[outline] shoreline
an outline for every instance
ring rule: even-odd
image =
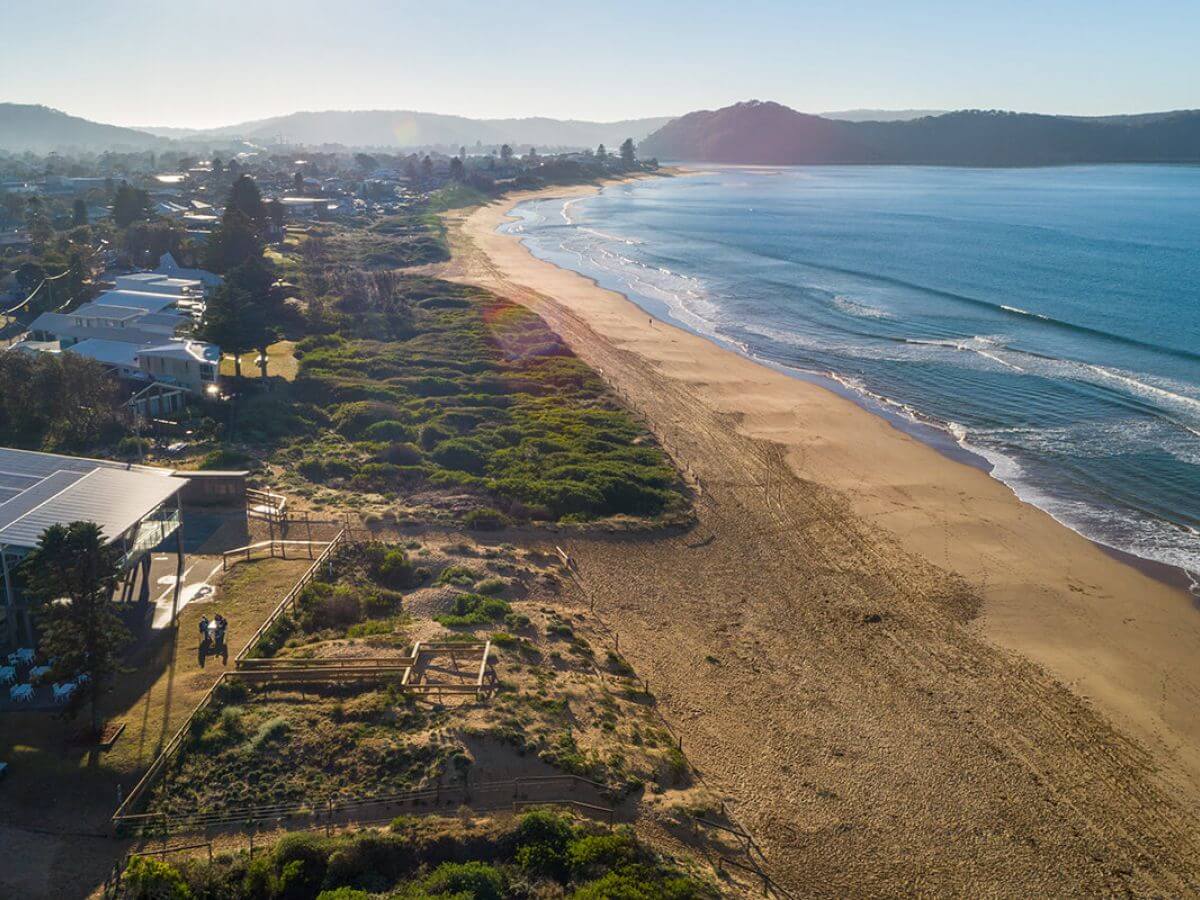
[[[516,236],[496,233],[512,208],[524,200],[586,196],[601,188],[582,186],[521,193],[463,214],[454,238],[474,248],[488,271],[448,275],[504,293],[503,286],[517,286],[585,321],[594,334],[687,389],[697,402],[736,417],[738,433],[780,446],[793,475],[840,492],[857,518],[889,535],[903,549],[963,578],[982,599],[982,610],[969,626],[991,643],[1032,660],[1151,751],[1161,777],[1185,793],[1192,809],[1200,808],[1200,718],[1193,713],[1200,694],[1200,619],[1195,616],[1195,598],[1163,568],[1091,541],[1015,495],[1010,488],[977,466],[955,459],[850,398],[814,382],[753,361],[673,323],[656,320],[625,296],[599,287],[589,278],[533,257]],[[588,349],[571,344],[586,359]]]
[[[891,408],[901,404],[886,397],[857,390],[843,383],[835,374],[806,370],[758,356],[739,343],[660,314],[619,290],[602,286],[593,276],[567,268],[574,274],[590,283],[598,290],[616,294],[665,327],[681,329],[756,364],[837,395],[919,441],[953,462],[979,469],[1010,491],[1019,502],[1037,509],[1108,555],[1170,587],[1184,590],[1191,598],[1196,610],[1200,613],[1200,570],[1194,572],[1178,564],[1143,556],[1090,535],[1020,493],[1016,488],[995,474],[997,465],[980,451],[963,443],[944,424]],[[597,194],[607,186],[657,175],[647,174],[608,179],[598,186],[580,186],[524,192],[516,199],[499,201],[506,209],[501,225],[519,221],[510,211],[526,201],[578,198]],[[665,178],[704,174],[707,170],[672,166],[661,171]],[[525,251],[547,265],[564,268],[535,256],[524,244],[520,236],[507,234],[519,243]],[[773,169],[769,166],[744,166],[740,168]]]

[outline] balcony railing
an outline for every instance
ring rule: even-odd
[[[130,543],[126,558],[126,564],[130,565],[137,561],[144,553],[161,543],[177,531],[181,524],[181,518],[179,508],[167,508],[161,507],[140,522],[134,540]]]

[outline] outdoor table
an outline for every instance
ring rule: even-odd
[[[10,699],[15,702],[28,702],[32,700],[33,694],[33,686],[26,683],[17,685],[10,688]]]
[[[72,682],[58,683],[53,685],[53,694],[55,702],[61,703],[68,701],[77,686]]]

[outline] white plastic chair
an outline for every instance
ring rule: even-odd
[[[16,680],[16,670],[14,666],[4,666],[0,668],[0,685],[6,685],[14,683]]]
[[[55,683],[53,686],[53,695],[55,703],[64,703],[68,701],[73,693],[76,687],[73,682],[67,682],[63,683]]]
[[[17,702],[28,702],[32,700],[33,696],[33,689],[31,685],[27,684],[18,684],[10,687],[10,700]]]

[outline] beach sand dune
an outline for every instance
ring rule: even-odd
[[[1200,895],[1200,837],[1196,818],[1200,764],[1200,619],[1187,594],[1113,558],[1016,497],[981,471],[949,460],[840,396],[765,368],[659,321],[580,276],[533,259],[514,238],[494,233],[511,201],[450,218],[454,258],[441,274],[486,287],[539,311],[652,424],[678,461],[699,479],[696,527],[685,534],[572,538],[565,540],[599,613],[619,632],[621,649],[648,680],[668,719],[681,731],[688,756],[762,843],[774,877],[801,896],[969,895],[973,896]]]

